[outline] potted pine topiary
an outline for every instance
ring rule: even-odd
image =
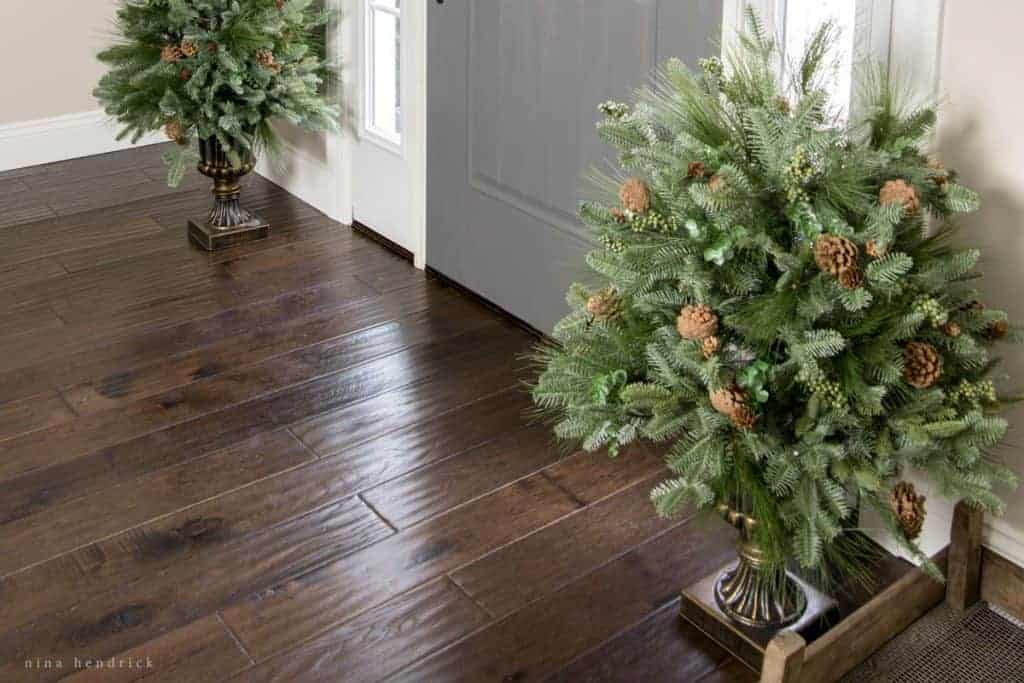
[[[161,130],[178,146],[166,154],[169,185],[177,186],[189,164],[198,161],[199,172],[213,179],[215,203],[205,221],[189,221],[189,235],[209,251],[244,239],[266,237],[269,225],[240,206],[240,178],[251,171],[260,153],[277,151],[279,142],[271,123],[280,119],[313,131],[336,129],[339,112],[321,92],[332,73],[324,52],[323,32],[330,15],[312,0],[124,0],[116,13],[117,42],[98,56],[109,68],[94,93],[108,114],[124,126],[119,136],[136,141],[146,133]],[[198,140],[198,155],[192,146]]]
[[[703,60],[697,73],[671,60],[632,105],[605,102],[598,131],[619,153],[621,173],[595,176],[604,198],[582,204],[581,216],[601,245],[587,257],[598,283],[573,285],[567,298],[572,310],[537,353],[541,371],[532,396],[559,438],[613,454],[638,439],[664,443],[670,476],[651,492],[658,513],[670,515],[687,505],[716,510],[739,530],[738,558],[712,579],[708,595],[727,620],[757,629],[780,629],[807,617],[809,584],[864,571],[864,538],[853,531],[860,506],[876,510],[896,538],[938,578],[938,570],[914,543],[924,515],[923,500],[900,478],[908,468],[924,469],[939,492],[998,513],[1004,505],[994,491],[1015,478],[990,452],[1006,432],[991,346],[1011,332],[1004,313],[981,306],[975,289],[979,251],[954,245],[953,216],[977,209],[978,196],[922,149],[937,115],[930,106],[911,107],[884,70],[869,68],[855,118],[847,124],[831,114],[825,89],[834,30],[827,24],[817,32],[785,81],[776,73],[777,46],[751,12],[746,33],[725,65],[717,58]]]

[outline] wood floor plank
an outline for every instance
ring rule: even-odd
[[[241,444],[179,466],[170,467],[62,505],[52,506],[33,515],[3,525],[0,537],[0,576],[6,575],[142,524],[157,517],[177,511],[236,488],[295,467],[312,459],[312,455],[286,430],[252,438]]]
[[[52,352],[48,344],[42,344],[44,360],[21,367],[8,358],[0,375],[0,403],[32,395],[44,387],[58,388],[118,374],[245,335],[255,329],[270,328],[306,317],[334,310],[345,310],[358,326],[363,318],[377,316],[376,306],[393,311],[396,298],[418,300],[436,288],[423,284],[396,295],[380,297],[358,288],[354,293],[348,282],[331,282],[287,293],[267,300],[225,309],[216,314],[108,340],[104,343],[74,345]]]
[[[587,503],[591,503],[657,474],[664,472],[665,466],[661,459],[655,455],[653,451],[644,445],[631,445],[615,458],[610,458],[605,452],[591,453],[579,452],[579,457],[567,458],[546,470],[547,476],[578,499]]]
[[[221,515],[166,518],[118,539],[120,543],[135,543],[140,554],[169,568],[162,572],[146,572],[145,578],[81,601],[68,610],[48,613],[32,622],[0,634],[0,681],[18,672],[24,659],[39,651],[67,660],[73,657],[105,658],[138,646],[162,634],[210,614],[239,597],[256,593],[307,572],[332,558],[343,557],[393,534],[390,528],[357,499],[348,499],[288,522],[268,526],[255,533],[246,533],[245,524],[262,523],[260,519],[245,518],[238,527],[228,524],[232,510],[224,510]],[[94,563],[82,569],[96,571],[104,568],[103,554],[94,554]],[[264,499],[263,508],[269,516],[276,511]],[[166,528],[169,523],[179,524],[178,528]]]
[[[560,521],[453,572],[452,579],[473,599],[495,617],[504,617],[574,581],[650,539],[687,520],[692,513],[675,520],[663,520],[653,513],[648,493],[655,480],[643,481],[612,497],[586,507]]]
[[[106,664],[109,660],[92,661],[94,666],[82,669],[66,679],[72,683],[127,683],[144,679],[148,683],[161,683],[224,680],[250,666],[250,660],[216,615],[202,618],[114,656],[114,667],[95,665]]]
[[[217,376],[139,400],[115,410],[99,413],[5,441],[5,457],[0,464],[0,481],[52,466],[179,424],[202,417],[283,389],[353,368],[350,391],[381,391],[417,380],[389,360],[371,361],[419,344],[438,341],[493,323],[484,315],[449,318],[437,311],[423,311],[402,322],[389,323],[310,346]],[[424,368],[424,377],[432,371]]]
[[[78,414],[89,415],[125,405],[146,397],[200,380],[212,378],[239,367],[256,363],[392,321],[412,321],[433,307],[444,307],[455,318],[472,318],[474,313],[469,301],[433,290],[389,299],[375,298],[372,306],[354,309],[347,307],[308,317],[297,316],[279,325],[266,327],[172,357],[61,389],[63,395]]]
[[[125,217],[113,221],[109,216],[103,220],[102,209],[92,215],[84,214],[70,218],[64,217],[46,218],[32,222],[21,222],[3,229],[3,248],[0,252],[0,267],[5,267],[86,247],[101,245],[115,240],[128,239],[139,239],[162,232],[163,227],[147,216]]]
[[[55,258],[43,258],[11,266],[0,268],[0,289],[15,287],[25,287],[56,278],[62,278],[66,276],[67,272],[61,263]]]
[[[513,390],[497,393],[449,411],[434,419],[420,421],[414,413],[394,423],[377,422],[377,435],[363,443],[354,443],[341,455],[328,457],[239,489],[133,531],[56,558],[0,581],[0,595],[13,594],[32,597],[32,601],[0,602],[0,625],[19,625],[42,617],[47,613],[69,609],[86,598],[138,582],[148,574],[167,572],[182,555],[188,556],[189,546],[179,543],[179,531],[201,520],[217,519],[220,527],[235,532],[203,537],[203,551],[212,552],[234,538],[254,534],[261,529],[281,525],[321,508],[328,508],[384,481],[479,445],[494,437],[507,417],[506,408],[522,403],[522,393]],[[380,406],[389,401],[388,394],[366,401]]]
[[[618,683],[624,681],[697,681],[710,674],[731,658],[729,654],[680,617],[678,602],[672,602],[656,611],[641,623],[620,633],[599,647],[587,653],[547,680],[551,683]]]
[[[56,425],[74,418],[75,416],[58,392],[50,390],[28,398],[16,401],[0,404],[0,449],[4,449],[2,442],[6,439],[28,432]]]
[[[512,431],[486,444],[390,481],[364,493],[363,498],[393,526],[403,529],[540,470],[560,458],[557,448],[552,445],[549,431],[546,426],[536,426],[517,431]]]
[[[723,564],[733,551],[730,535],[721,533],[721,520],[698,516],[549,596],[425,659],[395,675],[393,681],[475,681],[490,680],[527,681],[543,680],[564,668],[580,653],[599,646],[623,630],[643,621],[649,613],[676,600],[680,589]]]
[[[224,619],[250,653],[258,660],[270,657],[348,620],[385,601],[471,561],[575,510],[578,504],[542,477],[536,476],[515,483],[490,495],[408,529],[358,552],[224,610]],[[478,520],[496,520],[482,526]]]
[[[516,379],[504,366],[493,367],[489,354],[512,353],[522,349],[522,337],[498,324],[458,338],[471,344],[452,352],[448,340],[416,347],[247,402],[185,422],[55,465],[44,467],[7,481],[5,495],[0,501],[0,521],[11,521],[34,514],[43,508],[100,490],[118,480],[134,477],[168,466],[183,463],[245,439],[341,406],[348,406],[358,414],[368,399],[384,396],[385,410],[406,420],[416,415],[406,404],[408,395],[414,396],[410,406],[432,405],[433,412],[425,411],[424,418],[491,393],[495,387],[509,387]],[[380,433],[381,427],[396,423],[382,422],[370,414],[368,423],[354,423],[350,443]]]
[[[322,681],[326,683],[341,681],[378,681],[420,658],[468,634],[487,621],[487,616],[446,579],[440,579],[389,600],[313,640],[242,673],[234,680],[251,682],[292,681]]]

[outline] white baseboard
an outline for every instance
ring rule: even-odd
[[[331,171],[322,161],[316,159],[299,149],[284,143],[281,160],[273,162],[264,157],[259,160],[255,169],[256,173],[331,217],[337,219],[337,194]]]
[[[135,145],[128,140],[116,140],[117,127],[101,109],[55,117],[0,125],[0,171],[5,171],[70,159],[116,151],[166,141],[159,132],[146,136]]]

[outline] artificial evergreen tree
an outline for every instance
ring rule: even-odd
[[[780,79],[776,44],[752,12],[736,54],[703,60],[697,74],[670,60],[632,106],[611,102],[601,105],[600,136],[618,150],[621,169],[617,176],[595,175],[605,199],[583,203],[580,214],[602,245],[587,257],[599,285],[573,285],[567,297],[572,310],[537,354],[543,372],[532,390],[536,405],[554,421],[557,437],[614,455],[637,439],[664,443],[670,477],[651,492],[657,511],[668,516],[686,505],[733,509],[757,521],[745,529],[769,559],[766,574],[777,575],[790,559],[820,577],[857,568],[860,548],[850,531],[861,503],[878,511],[899,541],[935,571],[912,541],[924,510],[898,482],[906,467],[926,470],[937,492],[998,512],[1004,507],[994,489],[1015,479],[990,452],[1007,431],[995,390],[991,343],[1008,332],[1005,313],[977,305],[978,250],[954,246],[952,217],[978,208],[978,196],[922,150],[937,116],[930,106],[913,106],[883,69],[867,69],[855,119],[847,125],[831,114],[825,89],[834,30],[825,24]]]
[[[330,15],[314,0],[123,0],[117,12],[117,43],[98,56],[110,68],[94,92],[108,113],[124,126],[121,135],[135,141],[148,132],[162,130],[179,146],[167,154],[170,185],[178,185],[188,164],[197,158],[191,144],[196,138],[216,141],[236,168],[244,165],[265,150],[275,152],[278,140],[270,123],[277,118],[311,130],[335,129],[339,113],[320,92],[331,71],[324,54],[323,28]]]

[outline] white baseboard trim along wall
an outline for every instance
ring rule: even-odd
[[[147,135],[134,146],[130,140],[116,140],[117,127],[101,109],[92,111],[34,120],[0,125],[0,171],[4,171],[126,149],[139,145],[151,144],[166,141],[161,134]]]

